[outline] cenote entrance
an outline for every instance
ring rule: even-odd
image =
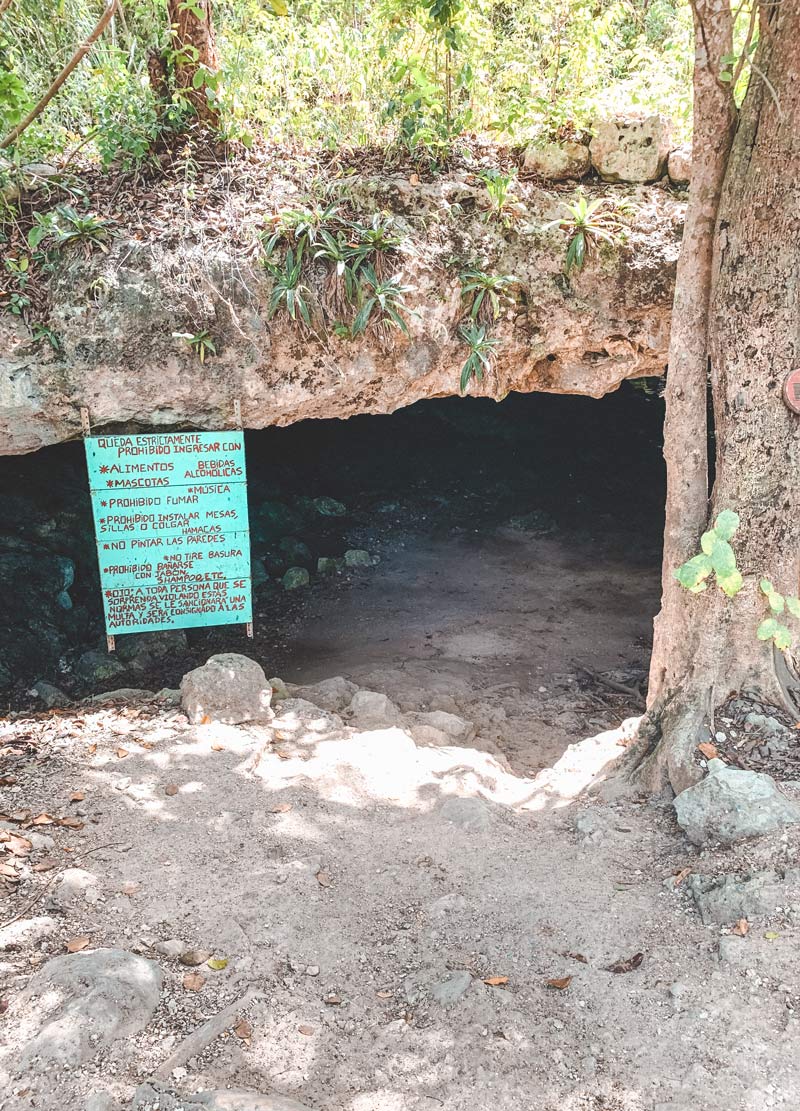
[[[602,400],[546,395],[512,395],[499,404],[481,399],[428,400],[394,414],[314,421],[246,435],[255,595],[255,639],[248,642],[240,626],[118,639],[117,656],[106,658],[82,445],[70,444],[2,462],[0,564],[8,605],[3,618],[0,672],[9,706],[32,703],[31,683],[44,677],[73,698],[121,687],[156,689],[177,685],[183,673],[217,651],[240,651],[260,660],[267,674],[301,686],[338,674],[386,694],[404,709],[446,709],[475,722],[479,738],[489,746],[501,734],[518,736],[518,750],[507,754],[529,771],[547,761],[565,742],[618,721],[626,708],[589,674],[635,688],[646,672],[653,614],[657,611],[664,496],[660,398],[628,384]]]

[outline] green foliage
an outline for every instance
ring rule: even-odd
[[[544,229],[558,228],[568,234],[569,238],[565,259],[565,273],[568,277],[573,268],[580,271],[591,253],[602,241],[613,246],[617,241],[624,221],[630,213],[630,205],[617,203],[605,196],[591,201],[580,191],[572,203],[562,202],[563,216],[547,224]]]
[[[718,516],[713,527],[701,536],[701,552],[691,558],[673,573],[680,584],[695,594],[707,590],[709,577],[713,574],[720,589],[729,597],[735,597],[744,585],[743,576],[737,567],[735,554],[730,543],[740,524],[740,517],[732,510],[724,510]],[[785,613],[800,621],[800,597],[782,595],[767,578],[761,578],[759,588],[769,608],[769,614],[758,627],[756,634],[760,641],[772,641],[779,650],[785,651],[792,647],[794,637],[789,627],[777,618]]]
[[[302,253],[298,250],[297,255],[289,248],[281,265],[265,262],[265,266],[274,283],[268,309],[268,319],[272,319],[278,311],[284,311],[293,322],[299,318],[308,328],[312,329],[312,312],[310,302],[311,291],[302,281]]]
[[[502,302],[509,300],[509,290],[520,283],[513,275],[487,273],[475,267],[470,267],[459,275],[462,288],[462,297],[466,302],[471,320],[490,324],[495,321],[500,312]]]
[[[197,355],[201,364],[204,364],[207,356],[217,354],[216,344],[208,329],[203,329],[193,333],[183,333],[177,332],[173,333],[173,338],[182,339],[186,341]]]
[[[385,335],[389,328],[395,327],[408,335],[408,329],[402,315],[405,308],[404,297],[410,290],[392,278],[382,280],[378,278],[372,266],[365,264],[361,273],[360,287],[361,291],[361,304],[350,331],[355,336],[364,334],[370,326],[375,327]]]
[[[538,135],[555,137],[589,125],[594,115],[631,109],[669,112],[688,123],[691,85],[692,45],[689,6],[669,0],[522,0],[512,5],[503,0],[380,0],[307,0],[291,9],[285,0],[230,0],[213,4],[220,70],[198,69],[194,84],[205,89],[220,115],[222,135],[247,140],[252,129],[263,129],[268,138],[336,148],[379,143],[441,165],[465,133],[493,131],[505,140],[523,142]],[[170,84],[178,52],[168,27],[164,0],[127,0],[120,15],[18,145],[23,157],[41,157],[79,145],[106,166],[135,168],[149,161],[159,141],[192,122],[185,96]],[[98,0],[17,0],[0,27],[0,130],[7,132],[40,95],[98,18]],[[168,97],[158,104],[147,73],[150,54],[166,60]],[[733,53],[744,50],[741,32],[737,32]]]
[[[55,218],[52,223],[50,233],[56,248],[63,249],[77,247],[82,247],[86,256],[96,249],[107,254],[106,242],[111,234],[109,222],[91,213],[78,213],[71,205],[59,205],[55,211]]]
[[[517,176],[516,171],[505,173],[490,169],[481,173],[480,177],[486,189],[489,205],[487,216],[497,220],[505,226],[509,226],[511,219],[511,209],[517,198],[513,191]]]
[[[495,350],[498,344],[498,340],[490,336],[487,325],[472,324],[461,326],[458,333],[468,346],[469,352],[462,369],[460,380],[460,393],[464,394],[472,378],[482,381],[484,372],[490,370]]]

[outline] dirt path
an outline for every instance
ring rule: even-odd
[[[346,708],[353,687],[299,691],[330,709],[295,699],[280,703],[272,727],[189,725],[180,713],[152,702],[16,721],[5,726],[8,809],[77,817],[84,827],[5,825],[36,842],[15,861],[22,879],[6,901],[10,912],[42,894],[14,933],[0,933],[5,1046],[0,1057],[2,1111],[118,1111],[201,1024],[250,991],[254,995],[206,1049],[177,1066],[168,1086],[183,1093],[233,1088],[287,1095],[318,1111],[588,1111],[749,1111],[796,1106],[800,1085],[797,1019],[797,924],[789,911],[740,939],[718,926],[703,926],[681,890],[671,894],[663,882],[679,869],[737,868],[748,853],[701,854],[678,835],[669,806],[574,795],[620,747],[621,731],[575,750],[536,780],[522,778],[470,742],[431,746],[415,713],[384,708],[394,722],[360,721]],[[49,1068],[24,1056],[38,1030],[65,1002],[47,983],[48,961],[80,937],[88,954],[108,946],[140,954],[164,971],[157,1007],[140,1032],[103,1045],[73,1068]],[[141,1111],[196,1106],[140,1089],[132,1106]],[[225,968],[187,967],[176,955],[187,950],[226,960]],[[227,1097],[214,1108],[271,1108]],[[32,870],[49,860],[75,874]]]

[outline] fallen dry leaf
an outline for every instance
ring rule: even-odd
[[[32,845],[31,841],[20,835],[11,833],[5,842],[6,850],[15,856],[26,856],[31,851]]]
[[[644,954],[640,952],[629,958],[618,961],[606,967],[606,970],[616,974],[629,972],[639,968],[643,960]]]
[[[196,950],[187,950],[180,955],[179,960],[183,965],[192,967],[201,965],[205,963],[212,957],[212,953],[208,951]]]
[[[85,797],[85,793],[82,791],[76,791],[71,794],[69,802],[77,802],[84,801]]]
[[[216,971],[220,971],[227,967],[228,963],[227,958],[211,958],[206,962],[208,967]]]
[[[502,986],[509,983],[509,976],[491,976],[483,979],[484,983],[489,986]]]
[[[198,972],[187,972],[183,978],[183,985],[186,990],[196,992],[200,991],[203,987],[206,981],[204,976]]]
[[[174,796],[178,794],[179,789],[176,784],[169,784],[164,788],[165,795],[170,796]]]
[[[128,750],[126,750],[120,747],[116,750],[116,754],[117,758],[122,759],[126,758],[130,754]]]
[[[233,1032],[235,1036],[249,1044],[253,1031],[251,1023],[246,1019],[242,1017],[233,1028]]]
[[[393,997],[393,992],[386,990],[384,991],[380,991],[376,992],[377,997],[383,999],[388,999]]]
[[[551,978],[546,981],[546,985],[551,988],[558,990],[565,990],[569,985],[573,977],[569,975],[561,978]]]
[[[750,928],[748,920],[744,918],[740,918],[733,927],[731,932],[735,935],[743,937],[746,936]]]
[[[277,805],[271,808],[270,812],[275,814],[286,813],[292,810],[292,803],[285,802]]]
[[[691,867],[685,867],[674,873],[675,881],[675,887],[677,887],[690,875],[692,871]]]
[[[140,882],[128,881],[122,884],[120,888],[121,893],[128,896],[132,896],[141,890],[142,885]]]
[[[566,951],[560,954],[566,958],[571,959],[584,964],[589,964],[588,960],[583,954],[569,951]]]
[[[31,820],[34,825],[44,825],[53,824],[55,820],[53,817],[45,812],[41,812]]]
[[[211,723],[211,718],[208,714],[204,714],[201,720],[200,724],[207,724]]]
[[[28,810],[13,811],[9,816],[10,820],[19,823],[27,822],[31,816],[31,812]]]
[[[219,752],[224,750],[224,745],[217,743],[213,743],[210,747],[212,751]]]
[[[701,754],[707,759],[713,759],[718,757],[718,751],[715,745],[710,742],[701,742],[697,747]]]
[[[332,882],[328,874],[324,871],[319,871],[316,875],[317,880],[320,885],[327,888],[332,886]]]
[[[273,749],[274,754],[281,760],[288,760],[292,758],[291,754],[282,749]]]
[[[19,877],[13,865],[5,862],[0,862],[0,876],[16,880],[20,878]]]
[[[57,820],[57,824],[60,826],[76,830],[80,830],[84,828],[84,822],[80,819],[76,817],[65,817]]]
[[[298,1032],[306,1036],[311,1036],[314,1032],[314,1028],[311,1026],[306,1024],[302,1024],[298,1026]]]
[[[81,935],[72,939],[67,943],[66,948],[68,953],[76,953],[85,949],[89,946],[91,940],[88,935]]]
[[[93,743],[88,746],[87,753],[90,755],[94,755],[97,750],[97,743]]]
[[[333,993],[331,993],[323,997],[323,1002],[327,1005],[340,1005],[342,1001],[341,997]]]
[[[409,175],[409,184],[412,186],[416,186],[420,184],[420,179],[419,174],[413,173]]]

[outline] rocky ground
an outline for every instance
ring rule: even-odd
[[[791,870],[800,840],[792,786],[766,789],[761,837],[693,844],[680,832],[671,803],[630,797],[607,772],[635,729],[635,721],[572,746],[551,766],[530,777],[513,763],[513,729],[501,729],[495,746],[452,708],[458,697],[422,703],[412,686],[397,702],[340,678],[289,689],[272,679],[275,719],[264,709],[265,680],[257,667],[227,659],[214,684],[196,676],[157,698],[128,693],[41,715],[20,714],[3,724],[3,870],[1,1107],[37,1111],[200,1111],[347,1111],[500,1108],[751,1111],[797,1104],[799,887]],[[686,826],[698,841],[716,802],[699,795]],[[738,821],[753,810],[733,803]]]

